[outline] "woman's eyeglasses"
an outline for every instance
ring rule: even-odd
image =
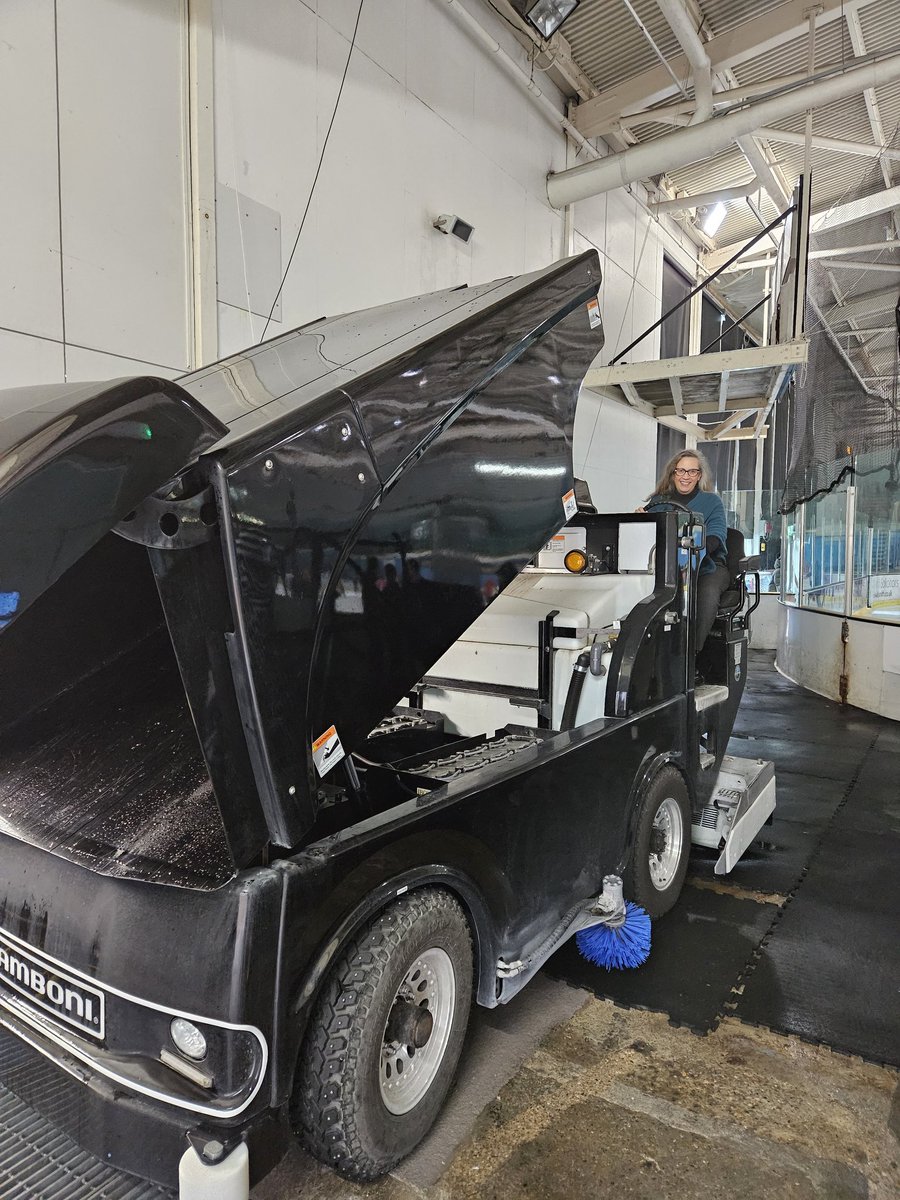
[[[702,472],[700,468],[692,469],[676,467],[673,471],[674,475],[696,478],[700,476]]]

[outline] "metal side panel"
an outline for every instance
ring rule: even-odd
[[[175,1192],[114,1169],[85,1151],[74,1141],[0,1084],[0,1195],[5,1200],[106,1200],[175,1200]]]
[[[774,765],[767,761],[726,755],[723,759],[710,800],[694,818],[691,837],[693,844],[722,850],[715,868],[715,874],[726,874],[731,871],[775,809],[775,788]]]
[[[775,780],[772,776],[761,790],[751,798],[748,792],[748,805],[736,819],[726,840],[725,846],[715,866],[715,874],[729,874],[775,808]]]

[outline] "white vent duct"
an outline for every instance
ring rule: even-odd
[[[677,38],[692,68],[694,88],[695,110],[689,121],[690,126],[700,124],[708,119],[713,112],[712,69],[711,62],[692,20],[680,0],[657,0],[657,4]]]
[[[820,107],[854,94],[900,80],[900,53],[805,86],[719,118],[715,117],[698,125],[682,128],[651,142],[634,146],[620,153],[548,176],[547,187],[550,204],[556,208],[695,162],[707,160],[734,143],[736,139],[810,108]]]

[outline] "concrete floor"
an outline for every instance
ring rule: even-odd
[[[664,1014],[622,1009],[561,984],[540,979],[500,1013],[479,1014],[464,1059],[465,1069],[448,1108],[425,1145],[392,1176],[368,1187],[348,1183],[295,1150],[253,1193],[254,1200],[501,1200],[519,1197],[637,1200],[769,1200],[773,1197],[894,1200],[900,1195],[900,1092],[897,1072],[727,1018],[707,1037],[671,1025]],[[568,1008],[578,1009],[548,1034],[544,1027]],[[544,1037],[520,1064],[517,1058],[536,1033]],[[508,1077],[485,1101],[484,1086],[499,1076]]]

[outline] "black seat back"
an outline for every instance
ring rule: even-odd
[[[727,564],[730,580],[728,590],[732,591],[744,569],[742,563],[745,556],[745,541],[743,533],[739,529],[728,527],[726,535],[726,542]]]
[[[759,556],[745,557],[745,537],[739,529],[728,527],[726,535],[727,566],[729,573],[729,583],[719,600],[719,614],[728,617],[735,624],[735,620],[745,607],[747,600],[747,592],[745,579],[747,572],[756,573],[756,596],[754,602],[738,620],[741,625],[746,625],[746,620],[759,602]]]

